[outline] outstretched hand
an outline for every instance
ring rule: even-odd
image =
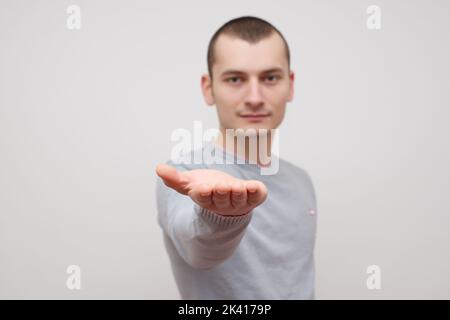
[[[257,180],[244,180],[236,178],[221,171],[210,169],[198,169],[187,171],[179,171],[175,168],[166,164],[159,164],[156,168],[156,172],[166,185],[180,193],[188,196],[201,207],[221,215],[234,216],[246,214],[266,200],[268,192],[266,186],[261,182]]]

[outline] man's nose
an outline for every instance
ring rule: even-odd
[[[246,105],[254,109],[259,108],[263,106],[264,100],[263,102],[263,97],[261,91],[260,85],[257,79],[253,79],[249,82],[249,86],[246,98]]]

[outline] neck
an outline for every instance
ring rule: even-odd
[[[269,166],[271,162],[272,148],[272,140],[273,138],[271,130],[266,130],[268,134],[262,133],[257,133],[257,135],[251,137],[247,136],[243,136],[239,138],[236,134],[232,134],[227,137],[226,130],[221,127],[220,132],[215,141],[215,144],[218,145],[229,153],[233,154],[244,159],[246,163],[256,163],[260,166]],[[252,154],[251,149],[251,142],[256,145],[254,149],[256,154]],[[239,146],[239,144],[243,144],[243,146]]]

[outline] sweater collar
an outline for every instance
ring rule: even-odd
[[[223,160],[222,162],[224,165],[229,164],[234,164],[244,169],[252,171],[259,172],[262,168],[266,167],[270,167],[270,164],[266,166],[261,165],[256,163],[250,163],[243,157],[225,149],[214,141],[207,142],[206,146],[208,146],[209,150],[213,150],[213,157],[219,158]],[[271,156],[271,161],[274,161],[275,156],[273,153]]]

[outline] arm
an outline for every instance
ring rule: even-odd
[[[194,268],[209,269],[219,264],[229,258],[237,247],[244,234],[253,213],[253,208],[262,203],[267,195],[267,191],[262,183],[258,181],[244,181],[230,176],[220,171],[203,169],[180,172],[169,166],[163,165],[157,167],[157,173],[162,179],[158,179],[157,186],[158,221],[166,234],[170,237],[179,253],[186,262]]]

